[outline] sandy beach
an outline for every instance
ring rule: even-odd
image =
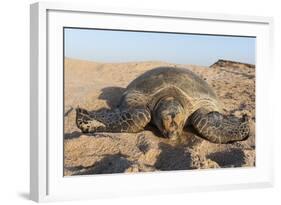
[[[208,67],[193,65],[182,65],[153,61],[146,62],[102,63],[78,60],[66,58],[64,70],[65,80],[65,87],[64,96],[65,100],[64,117],[64,175],[81,175],[113,173],[159,171],[216,168],[245,167],[255,166],[255,66],[250,64],[221,60]],[[240,118],[244,113],[250,117],[251,136],[245,141],[228,144],[215,144],[201,138],[189,130],[185,130],[180,143],[173,143],[166,139],[161,137],[159,132],[152,126],[138,134],[120,133],[107,133],[83,134],[75,125],[75,110],[77,106],[90,110],[96,110],[102,108],[114,108],[118,102],[127,85],[139,75],[151,69],[160,66],[184,67],[193,71],[210,84],[221,102],[224,114],[232,114]]]

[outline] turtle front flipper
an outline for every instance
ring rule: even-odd
[[[217,143],[227,143],[244,140],[248,138],[250,130],[249,125],[248,118],[245,114],[241,119],[231,115],[223,115],[216,111],[212,112],[208,112],[204,109],[198,109],[191,117],[191,123],[197,132],[203,137],[212,142]]]
[[[145,108],[140,108],[120,110],[119,109],[111,110],[90,111],[80,108],[76,108],[76,122],[77,126],[81,131],[85,133],[100,132],[120,132],[135,133],[143,130],[146,125],[150,122],[151,118],[150,111]]]

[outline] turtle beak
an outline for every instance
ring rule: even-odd
[[[169,139],[174,140],[178,139],[178,135],[177,132],[171,132],[173,133],[169,133],[169,136],[168,134]]]
[[[164,130],[163,132],[162,132],[164,137],[166,138],[170,137],[168,135],[168,132]]]

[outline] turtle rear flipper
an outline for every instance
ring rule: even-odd
[[[227,143],[244,140],[248,138],[250,132],[248,118],[245,114],[241,119],[231,115],[223,115],[218,112],[208,112],[204,109],[201,108],[194,113],[191,117],[191,124],[200,135],[210,141],[216,143]]]
[[[145,108],[135,108],[120,110],[118,109],[112,110],[90,111],[80,108],[76,108],[76,122],[77,126],[81,131],[85,133],[100,132],[122,132],[133,133],[141,131],[151,120],[150,111]]]

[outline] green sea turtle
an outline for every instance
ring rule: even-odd
[[[171,67],[159,67],[146,72],[138,77],[129,84],[122,96],[117,108],[110,110],[94,111],[90,111],[80,108],[76,108],[76,123],[78,127],[83,133],[94,132],[117,132],[136,133],[142,131],[148,123],[155,125],[165,137],[174,139],[181,135],[183,128],[187,125],[191,125],[201,137],[215,143],[227,143],[246,139],[249,135],[249,126],[247,114],[240,118],[230,115],[226,115],[222,114],[219,102],[213,90],[205,81],[188,69]]]

